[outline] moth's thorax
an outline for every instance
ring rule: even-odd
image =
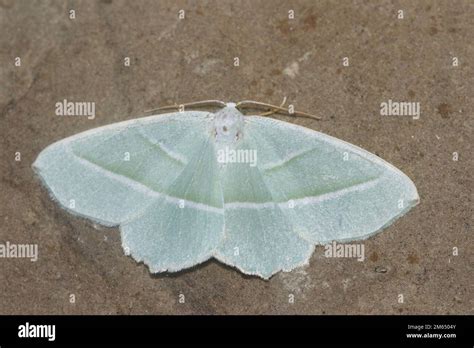
[[[244,119],[244,115],[232,104],[227,106],[215,113],[212,129],[212,133],[215,138],[216,142],[228,144],[237,142],[241,139],[243,135]]]

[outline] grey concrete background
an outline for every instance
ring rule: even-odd
[[[45,314],[127,313],[237,314],[259,313],[358,314],[473,313],[473,162],[472,158],[473,112],[474,1],[142,1],[26,1],[0,0],[0,149],[0,243],[39,243],[39,260],[0,259],[0,314]],[[394,164],[415,181],[422,203],[383,232],[365,242],[366,261],[324,258],[322,246],[317,248],[308,267],[275,276],[269,281],[248,277],[213,260],[180,274],[150,275],[147,268],[123,254],[117,229],[102,228],[59,209],[33,175],[31,165],[38,153],[50,143],[85,130],[135,117],[150,107],[206,99],[238,101],[246,98],[279,104],[285,95],[298,109],[322,116],[322,121],[276,116],[354,143]],[[380,103],[389,99],[421,102],[421,119],[379,116]],[[96,119],[55,116],[54,104],[63,100],[96,102]],[[350,67],[342,67],[342,57],[350,57]],[[22,57],[21,68],[13,65],[16,56]],[[185,20],[178,20],[178,10],[185,9]],[[20,163],[13,160],[17,150],[23,155]],[[131,57],[131,67],[124,67],[123,58]],[[288,10],[295,10],[295,20],[288,20]],[[240,57],[240,67],[233,67],[233,57]],[[295,304],[288,304],[288,294],[295,294]],[[67,16],[70,9],[76,10],[76,20]],[[397,19],[397,10],[403,9],[405,19]],[[452,57],[458,57],[460,66],[452,67]],[[185,304],[178,303],[179,293],[185,294]],[[459,161],[452,161],[453,152],[459,152]],[[71,305],[69,294],[75,294],[76,302]],[[397,303],[399,293],[404,295],[403,304]],[[453,247],[459,248],[459,256],[453,256]]]

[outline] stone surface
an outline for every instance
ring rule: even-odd
[[[0,149],[0,242],[39,243],[39,260],[0,259],[0,314],[74,314],[99,313],[240,314],[259,313],[358,314],[473,313],[473,158],[473,72],[474,3],[470,1],[403,1],[399,2],[261,1],[28,1],[0,0]],[[284,96],[300,110],[323,116],[323,121],[276,116],[326,133],[372,151],[402,170],[416,183],[422,202],[388,229],[364,242],[366,260],[325,258],[323,246],[317,248],[309,267],[273,277],[269,282],[247,276],[213,261],[178,274],[150,275],[147,268],[123,254],[117,229],[100,227],[66,213],[55,204],[33,174],[31,164],[39,152],[50,143],[91,128],[139,116],[147,109],[167,104],[212,99],[231,101],[250,99],[278,104]],[[95,102],[97,116],[93,119],[55,116],[55,103],[63,100]],[[388,100],[421,102],[421,118],[380,116],[380,103]],[[185,20],[178,20],[178,10],[185,9]],[[76,10],[76,19],[70,20],[68,10]],[[288,20],[288,10],[295,10],[295,19]],[[342,57],[349,57],[349,67],[342,66]],[[459,66],[452,67],[452,57],[459,57]],[[15,68],[14,59],[19,56],[23,65]],[[131,67],[124,67],[124,57],[130,57]],[[396,19],[399,9],[404,10],[404,19]],[[234,57],[239,57],[240,67],[233,67]],[[179,294],[185,294],[185,304],[179,303]],[[21,152],[21,161],[15,161],[15,152]],[[459,161],[453,161],[453,152],[459,153]],[[459,256],[453,256],[453,247],[459,248]],[[398,294],[403,294],[404,303],[398,303]],[[289,303],[289,294],[294,294],[294,304]],[[70,294],[75,294],[75,303],[70,303]]]

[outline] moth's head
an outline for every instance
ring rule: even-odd
[[[241,139],[243,134],[244,119],[244,115],[236,108],[236,104],[232,103],[227,103],[225,107],[216,112],[214,117],[213,128],[212,130],[214,135],[217,142],[224,142],[226,143],[235,142]]]

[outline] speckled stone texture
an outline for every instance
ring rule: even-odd
[[[25,259],[0,259],[0,314],[143,314],[243,314],[256,313],[279,314],[473,314],[473,270],[473,111],[474,3],[470,1],[338,1],[54,1],[0,0],[0,149],[0,243],[38,243],[40,257],[36,263]],[[234,101],[249,99],[279,104],[284,96],[300,110],[323,116],[323,121],[277,116],[283,120],[303,125],[358,145],[397,166],[415,182],[422,202],[382,233],[364,241],[366,261],[347,258],[325,258],[323,246],[317,248],[308,267],[276,275],[268,281],[246,276],[213,260],[179,274],[151,275],[146,267],[123,254],[118,229],[95,226],[60,209],[33,175],[31,164],[41,150],[53,142],[85,130],[142,115],[144,110],[158,106],[207,99]],[[55,103],[63,100],[96,102],[96,118],[55,116]],[[380,116],[380,103],[388,100],[421,102],[421,116],[418,121],[406,116]],[[185,20],[178,20],[178,10],[185,9]],[[77,18],[70,20],[68,10],[75,9]],[[288,20],[288,10],[295,10],[295,19]],[[399,9],[404,10],[404,19],[396,18]],[[15,57],[21,57],[21,67],[15,67]],[[131,66],[124,66],[124,57],[130,57]],[[349,67],[342,66],[344,56],[349,58]],[[453,66],[453,57],[459,57],[459,66]],[[21,152],[21,161],[15,161],[15,152]],[[239,57],[240,66],[234,67],[234,57]],[[453,151],[459,154],[459,161],[453,161]],[[459,248],[459,255],[453,255],[453,247]],[[75,294],[75,303],[70,303],[70,294]],[[289,303],[289,294],[294,294],[294,303]],[[186,302],[178,302],[182,293]],[[398,303],[400,293],[405,302]]]

